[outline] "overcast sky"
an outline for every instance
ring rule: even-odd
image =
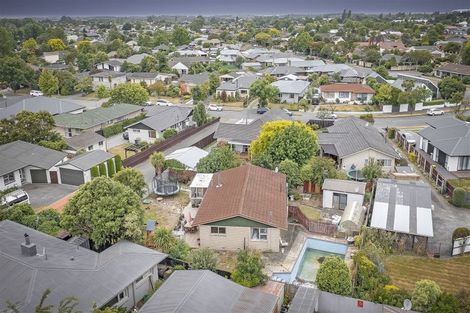
[[[234,0],[105,0],[22,0],[18,1],[0,0],[0,16],[60,16],[64,15],[73,16],[92,16],[163,15],[238,15],[266,15],[295,13],[306,14],[332,13],[340,12],[344,9],[350,9],[354,12],[376,13],[399,12],[422,12],[445,11],[470,8],[470,0]]]

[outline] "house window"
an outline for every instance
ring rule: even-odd
[[[103,144],[103,141],[99,141],[98,145],[99,143],[99,146],[103,146],[104,142]]]
[[[156,131],[152,130],[149,130],[149,138],[156,138]]]
[[[339,98],[349,98],[349,92],[339,92]]]
[[[377,160],[378,164],[380,164],[382,166],[389,167],[393,164],[392,163],[390,159],[379,159]]]
[[[66,131],[66,136],[68,137],[72,137],[72,128],[67,128]]]
[[[211,227],[211,235],[225,235],[226,233],[226,227]]]
[[[267,240],[267,228],[252,228],[251,231],[251,239],[254,240]]]
[[[4,184],[5,186],[16,182],[15,179],[15,177],[14,172],[10,172],[12,173],[9,173],[5,175],[3,175]]]
[[[138,129],[132,129],[132,132],[139,133],[140,133],[140,130]]]
[[[342,210],[346,207],[347,203],[347,194],[337,193],[333,193],[333,208]]]
[[[295,94],[291,93],[290,96],[291,99],[295,98]]]
[[[456,169],[460,171],[465,170],[470,170],[470,156],[462,156],[464,157],[459,157],[458,164],[458,168]]]
[[[103,77],[99,77],[98,80],[99,82],[103,82],[104,81]]]
[[[87,150],[88,148],[88,152],[89,151],[93,150],[93,145],[89,145],[91,146],[88,146]]]
[[[128,298],[128,292],[127,288],[126,288],[113,298],[104,305],[103,307],[112,307],[124,300]]]

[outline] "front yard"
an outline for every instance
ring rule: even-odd
[[[470,256],[448,258],[444,259],[432,259],[427,257],[401,256],[394,255],[387,258],[385,264],[386,271],[390,276],[394,285],[409,291],[413,290],[416,281],[424,279],[431,279],[438,283],[441,288],[446,291],[454,294],[463,288],[470,289]]]

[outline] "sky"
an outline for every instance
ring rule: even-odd
[[[251,15],[317,14],[341,12],[345,9],[358,13],[419,12],[448,11],[458,9],[465,9],[470,8],[470,0],[238,0],[234,1],[228,0],[22,0],[18,1],[0,0],[0,16],[60,16],[64,15],[71,16],[97,16],[166,15]]]

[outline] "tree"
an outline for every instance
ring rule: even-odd
[[[416,282],[412,295],[413,310],[419,311],[424,313],[431,312],[432,308],[442,293],[440,288],[437,283],[431,280],[425,279]]]
[[[213,173],[224,170],[237,167],[241,165],[241,161],[237,154],[233,151],[232,151],[228,145],[220,145],[220,146],[213,148],[209,154],[205,157],[199,160],[197,167],[198,172],[205,173]]]
[[[392,98],[392,86],[388,84],[381,84],[377,89],[374,99],[380,104],[388,104]]]
[[[110,103],[124,103],[137,105],[141,105],[148,101],[149,97],[147,90],[141,85],[136,83],[127,83],[125,84],[121,84],[115,87],[111,91],[110,96]]]
[[[302,33],[298,34],[296,38],[294,39],[293,48],[296,51],[304,53],[308,53],[313,39],[308,32],[300,32]]]
[[[442,97],[445,99],[449,99],[453,94],[457,92],[464,93],[466,89],[465,85],[458,79],[453,77],[444,77],[438,84],[439,89]]]
[[[215,73],[211,73],[209,76],[209,94],[211,95],[215,93],[217,88],[220,86],[220,80],[217,74]]]
[[[389,75],[388,71],[386,67],[382,65],[379,66],[374,68],[375,72],[376,72],[383,77],[383,78],[388,79]]]
[[[289,190],[291,191],[296,187],[303,183],[302,182],[300,174],[300,169],[298,164],[291,160],[287,159],[282,161],[279,164],[279,171],[287,176],[287,181]]]
[[[289,121],[272,121],[263,125],[260,133],[257,139],[251,143],[251,148],[252,156],[254,157],[265,153],[269,155],[273,161],[275,165],[288,158],[301,166],[315,154],[318,150],[317,137],[313,130],[309,127],[299,122]]]
[[[147,185],[144,178],[143,174],[139,171],[133,168],[126,168],[120,171],[119,171],[114,175],[113,180],[114,180],[130,188],[141,198],[143,197],[146,191]]]
[[[212,271],[216,269],[217,263],[217,259],[215,253],[210,249],[206,247],[203,248],[195,250],[192,251],[189,257],[189,261],[191,269],[195,270],[199,269],[210,270]]]
[[[116,155],[115,158],[115,162],[116,172],[120,172],[122,169],[122,160],[120,155]]]
[[[2,57],[10,55],[14,52],[15,47],[15,43],[14,38],[10,31],[3,27],[0,27],[0,57]]]
[[[96,93],[99,99],[101,99],[106,98],[110,96],[110,92],[108,88],[107,88],[103,85],[98,85],[96,89]]]
[[[162,172],[164,168],[165,157],[164,157],[163,153],[159,152],[154,152],[150,157],[150,162],[155,169],[157,175],[161,175]]]
[[[255,41],[261,45],[265,46],[270,42],[272,38],[270,34],[264,32],[260,32],[255,35]]]
[[[462,64],[469,65],[470,65],[470,41],[468,41],[463,48],[461,54]]]
[[[108,161],[107,159],[107,165],[108,175],[111,179],[114,175],[115,173],[115,168],[113,159],[109,159]]]
[[[23,60],[17,56],[8,56],[6,57],[0,58],[0,83],[6,84],[15,91],[24,86],[32,87],[34,80],[34,70]]]
[[[93,179],[97,177],[99,177],[99,171],[97,166],[96,165],[94,166],[90,169],[91,177]]]
[[[99,170],[100,176],[104,176],[107,177],[107,172],[106,167],[104,163],[100,163],[99,166]]]
[[[47,43],[51,50],[54,51],[62,51],[66,49],[66,46],[62,40],[63,39],[55,38],[50,38]]]
[[[189,256],[190,252],[190,248],[189,246],[184,240],[180,239],[175,239],[173,245],[168,252],[168,254],[172,257],[176,259],[183,260],[187,260]]]
[[[80,187],[80,188],[69,201],[65,207],[61,223],[64,228],[74,235],[84,235],[91,239],[93,243],[96,247],[105,247],[115,243],[122,239],[137,240],[141,240],[143,236],[144,213],[140,203],[140,198],[132,189],[118,182],[106,177],[98,177]]]
[[[316,156],[309,160],[301,169],[301,173],[300,175],[303,181],[308,181],[320,185],[322,185],[325,179],[330,178],[338,178],[338,172],[336,169],[335,162],[330,158]]]
[[[176,136],[177,132],[177,130],[173,128],[170,128],[166,129],[163,133],[163,137],[164,139],[168,139],[172,137]]]
[[[204,17],[200,16],[197,16],[189,25],[189,27],[192,31],[199,32],[200,30],[204,25],[205,21]]]
[[[352,287],[351,276],[348,268],[346,264],[342,258],[336,257],[327,256],[324,260],[319,269],[317,273],[316,279],[316,283],[319,289],[328,292],[340,295],[347,296],[351,295],[352,291]]]
[[[258,97],[259,99],[258,107],[266,107],[268,104],[268,100],[272,100],[278,96],[279,94],[279,89],[271,84],[267,79],[261,79],[257,80],[251,85],[250,90],[250,96],[254,97]]]
[[[462,310],[460,310],[460,304],[458,299],[454,295],[447,293],[442,293],[438,298],[437,300],[431,309],[430,313],[446,313],[465,312]]]
[[[85,77],[78,81],[76,85],[74,87],[75,92],[78,92],[86,95],[91,93],[93,90],[92,78],[90,77]]]
[[[237,262],[234,270],[231,276],[232,280],[237,283],[243,286],[250,288],[257,286],[265,282],[267,278],[265,274],[263,273],[264,263],[261,258],[260,253],[252,250],[239,250],[237,257]]]
[[[58,78],[54,76],[52,72],[46,69],[44,69],[40,75],[38,83],[41,90],[44,94],[46,96],[50,96],[57,93],[59,87],[59,83]]]
[[[181,46],[179,45],[189,44],[191,40],[190,37],[190,36],[187,30],[179,26],[174,28],[172,35],[172,41],[175,46]]]
[[[198,127],[203,125],[207,123],[208,117],[206,110],[206,109],[203,103],[198,103],[193,111],[192,119],[196,124]]]
[[[164,83],[164,82],[159,80],[159,81],[156,82],[147,87],[148,91],[152,94],[154,93],[158,96],[164,95],[167,89]]]
[[[463,207],[465,203],[466,193],[465,189],[461,188],[463,187],[458,187],[453,190],[452,198],[452,202],[455,206],[459,207]]]
[[[370,157],[367,163],[363,168],[362,170],[362,174],[365,179],[370,182],[376,180],[376,179],[384,176],[384,174],[382,168],[382,164],[381,164],[376,160]]]
[[[39,49],[37,42],[34,38],[29,38],[22,43],[21,48],[21,53],[23,58],[27,61],[34,60],[34,57],[37,53]]]
[[[193,101],[196,102],[202,101],[206,99],[207,98],[207,94],[204,94],[201,87],[197,85],[197,86],[192,87],[191,92]]]
[[[164,253],[169,253],[171,249],[174,245],[176,243],[176,239],[173,235],[171,229],[163,227],[158,227],[155,231],[152,238],[156,249]]]

